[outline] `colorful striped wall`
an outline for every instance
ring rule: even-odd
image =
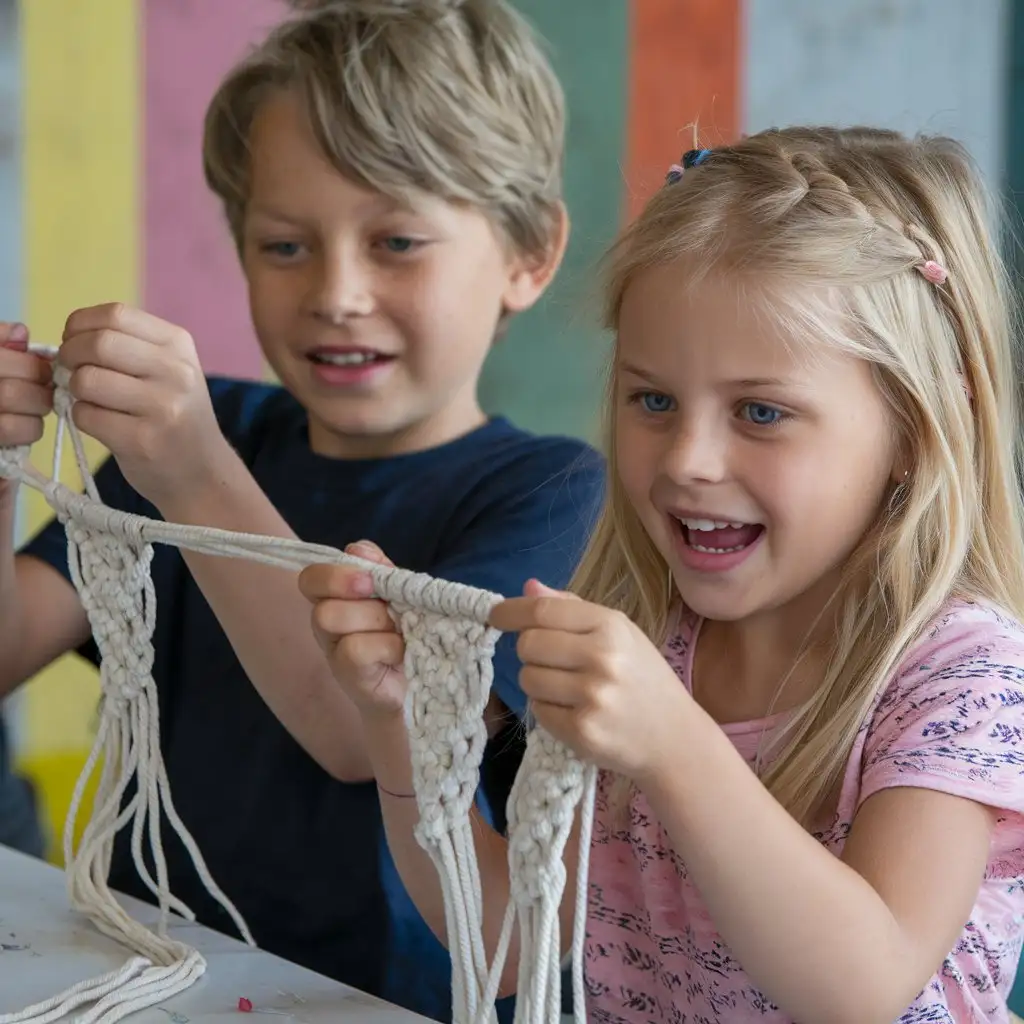
[[[218,208],[201,181],[200,142],[204,108],[224,70],[284,11],[280,0],[220,0],[215,4],[184,4],[174,0],[66,0],[21,0],[17,7],[19,53],[5,64],[20,84],[17,160],[0,160],[0,198],[24,244],[8,253],[21,269],[21,283],[0,296],[0,317],[26,319],[38,341],[57,341],[66,315],[77,306],[116,299],[136,303],[191,330],[207,371],[257,378],[265,371],[247,319],[242,279]],[[640,0],[621,2],[522,0],[520,6],[549,41],[572,108],[566,183],[575,229],[565,268],[547,303],[517,324],[495,354],[484,384],[485,401],[537,429],[590,434],[604,352],[587,313],[594,262],[621,222],[659,181],[677,148],[676,128],[696,117],[727,139],[737,126],[739,0]],[[88,747],[98,687],[93,671],[71,656],[56,664],[25,688],[14,710],[20,765],[39,783],[52,840],[58,839],[70,790]],[[24,532],[35,531],[48,517],[44,503],[27,494],[21,516]],[[658,84],[681,59],[688,70],[669,91]],[[42,466],[52,457],[52,434],[33,453]],[[566,372],[537,375],[537,364],[552,359]]]
[[[548,40],[571,108],[565,183],[574,232],[563,270],[541,307],[517,319],[489,361],[482,387],[484,403],[537,430],[592,435],[605,349],[594,315],[600,303],[595,262],[617,229],[661,183],[667,165],[692,144],[694,124],[710,146],[772,124],[825,122],[885,124],[905,130],[945,130],[969,144],[994,188],[1024,182],[1018,125],[1022,116],[1024,33],[1007,0],[970,5],[954,0],[865,5],[861,0],[556,0],[514,0]],[[284,11],[280,0],[222,0],[201,4],[167,0],[0,0],[0,319],[25,319],[39,341],[57,341],[65,316],[77,306],[116,299],[138,303],[192,331],[207,371],[257,378],[265,372],[247,320],[241,277],[219,211],[203,185],[199,152],[203,107],[226,68]],[[92,673],[69,657],[24,689],[12,710],[21,766],[39,782],[52,832],[57,836],[88,743],[98,686]],[[28,496],[20,518],[26,531],[46,520],[46,508]],[[49,436],[35,453],[45,463],[53,447]]]
[[[83,305],[115,300],[138,303],[190,327],[210,371],[259,377],[263,365],[249,330],[240,276],[218,212],[203,187],[199,154],[203,107],[222,73],[281,13],[276,0],[220,0],[214,5],[190,5],[168,0],[21,0],[17,10],[20,72],[20,138],[18,167],[8,176],[21,184],[13,208],[20,212],[20,302],[5,294],[1,318],[26,320],[38,341],[56,343],[68,312]],[[39,783],[54,856],[71,788],[88,748],[98,687],[93,670],[72,656],[53,665],[24,690],[15,711],[20,766]],[[32,532],[48,519],[48,509],[35,495],[25,495],[21,518],[22,531]],[[41,466],[52,458],[52,433],[33,452]]]

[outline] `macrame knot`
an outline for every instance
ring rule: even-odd
[[[562,856],[584,786],[584,766],[567,747],[544,730],[536,727],[529,735],[523,761],[524,770],[518,773],[509,802],[509,862],[513,897],[519,905],[535,903],[553,891],[555,885],[560,893],[565,877]]]
[[[17,447],[0,447],[0,477],[11,479],[19,478],[29,454],[29,446],[19,446]]]
[[[63,387],[56,387],[54,393],[54,410],[59,417],[66,420],[70,418],[72,408],[75,400],[70,393]],[[58,373],[55,371],[55,379]]]
[[[470,619],[450,619],[439,612],[427,612],[393,602],[407,644],[407,674],[415,674],[420,686],[410,690],[405,712],[421,816],[416,835],[421,844],[438,843],[471,808],[477,787],[478,773],[487,739],[483,713],[490,692],[490,660],[497,633]],[[422,599],[423,593],[410,594],[417,582],[413,577],[413,585],[402,596]],[[445,602],[444,595],[437,591],[432,602],[437,607]]]
[[[155,598],[150,577],[153,548],[148,545],[130,545],[114,536],[76,524],[69,527],[69,550],[75,553],[77,571],[88,584],[82,594],[83,605],[90,621],[95,642],[100,653],[105,697],[116,706],[130,703],[140,696],[152,672],[154,657],[151,639],[155,623]]]

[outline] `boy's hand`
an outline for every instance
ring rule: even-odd
[[[135,308],[113,303],[77,310],[67,320],[58,361],[71,372],[69,389],[76,401],[72,414],[78,427],[110,449],[126,479],[137,492],[158,507],[185,489],[201,488],[216,479],[218,462],[230,451],[216,421],[207,386],[191,336],[185,330]]]
[[[507,600],[493,610],[490,623],[503,631],[519,633],[517,651],[523,667],[519,676],[537,722],[583,758],[639,782],[658,772],[685,737],[689,697],[683,683],[643,632],[623,614],[530,581],[524,589],[524,597]]]
[[[312,615],[313,631],[326,655],[333,675],[363,714],[373,717],[401,716],[407,691],[403,667],[405,646],[384,602],[373,597],[373,581],[365,570],[339,565],[315,565],[304,570],[299,578],[300,591],[314,606]],[[376,545],[365,541],[346,547],[346,553],[385,565],[392,564]]]
[[[28,353],[29,331],[23,324],[0,323],[0,447],[15,447],[32,444],[43,436],[44,418],[53,409],[52,375],[50,362],[46,358]],[[12,481],[0,480],[0,492],[14,487]]]

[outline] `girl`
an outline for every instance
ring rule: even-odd
[[[518,633],[523,685],[541,725],[602,769],[591,868],[586,964],[590,1019],[598,1022],[1003,1022],[1024,932],[1024,543],[1015,456],[1014,372],[1003,282],[976,174],[955,142],[872,130],[770,130],[720,150],[690,152],[612,252],[607,318],[616,335],[607,417],[613,475],[604,515],[569,597],[535,583],[494,611],[494,625]],[[402,719],[402,644],[360,572],[317,566],[302,581],[336,677],[363,710],[384,805],[389,842],[411,896],[440,936],[445,922],[436,874],[412,836],[416,815]],[[504,842],[481,825],[478,845],[491,950],[509,894]],[[571,894],[577,850],[565,852]],[[563,906],[563,935],[570,935],[571,895]],[[515,979],[514,949],[505,976]]]

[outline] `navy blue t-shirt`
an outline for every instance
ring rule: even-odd
[[[177,550],[158,546],[152,565],[157,604],[154,675],[159,694],[163,750],[175,806],[196,841],[214,877],[244,916],[260,947],[437,1020],[450,1020],[450,960],[410,903],[387,850],[376,789],[372,783],[346,784],[329,777],[286,731],[257,694]],[[514,596],[533,575],[556,587],[565,585],[582,551],[603,492],[603,464],[595,452],[574,439],[534,437],[499,419],[436,449],[384,459],[338,460],[315,455],[309,448],[306,413],[290,394],[275,386],[217,379],[209,382],[220,426],[261,487],[300,539],[341,548],[357,539],[372,539],[398,566]],[[163,838],[172,889],[207,926],[232,932],[230,919],[204,891],[178,838],[165,827]],[[500,821],[521,754],[521,734],[515,719],[490,743],[482,775],[482,794]],[[525,713],[512,637],[502,637],[495,660],[494,690],[517,717]],[[157,515],[127,484],[112,458],[96,474],[105,503],[136,514]],[[125,831],[115,844],[110,885],[145,900],[152,898],[136,875]],[[24,550],[68,574],[64,530],[53,521]],[[96,661],[92,645],[82,653]]]
[[[29,781],[12,770],[6,724],[0,713],[0,844],[37,857],[43,857],[43,836],[34,791]]]

